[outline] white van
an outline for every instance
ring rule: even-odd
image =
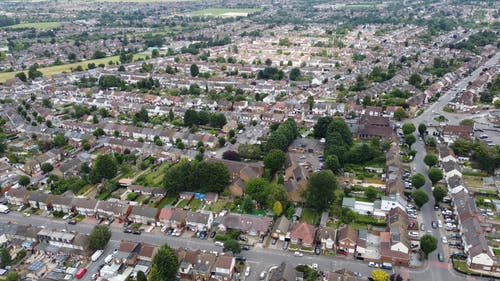
[[[91,260],[94,262],[98,260],[103,253],[103,250],[97,250],[97,252],[96,250],[92,256],[91,255]]]
[[[113,254],[108,254],[110,255],[106,256],[105,261],[104,259],[105,263],[110,263],[113,259]]]

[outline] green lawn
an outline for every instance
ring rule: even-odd
[[[304,222],[306,222],[312,225],[314,225],[318,224],[320,219],[320,215],[313,210],[309,209],[304,209],[300,220]]]
[[[191,201],[190,206],[190,207],[192,211],[196,211],[202,206],[202,202],[198,199],[195,198]]]
[[[493,248],[493,253],[494,251],[495,256],[500,257],[500,249],[498,248]]]
[[[116,63],[119,62],[119,56],[113,56],[105,58],[90,60],[54,66],[42,67],[37,69],[45,75],[50,75],[59,74],[65,72],[69,72],[78,66],[82,66],[86,70],[88,63],[93,63],[97,65],[102,64],[108,64],[109,61],[112,61]],[[12,72],[0,72],[0,83],[3,83],[12,78],[21,71],[16,71]],[[134,60],[140,59],[144,59],[147,55],[140,54],[138,55],[134,55]],[[26,73],[27,75],[27,70]]]
[[[200,10],[189,13],[192,16],[230,16],[228,17],[235,16],[246,16],[249,14],[251,14],[262,10],[260,9],[236,9],[214,8],[210,8],[212,9],[208,9]]]
[[[33,28],[39,30],[43,30],[56,28],[60,26],[60,23],[58,22],[36,22],[32,23],[22,23],[14,25],[4,27],[4,28],[13,29],[20,29]]]
[[[177,198],[175,197],[166,197],[161,200],[161,201],[157,206],[157,208],[162,208],[169,205],[173,205],[175,202]]]
[[[166,171],[169,167],[169,163],[164,163],[155,170],[157,171],[152,171],[152,172],[143,176],[138,177],[135,183],[140,185],[147,186],[152,186],[154,187],[161,186],[163,182],[163,178]]]
[[[183,208],[189,203],[188,200],[183,199],[183,200],[178,203],[177,206],[179,208]]]

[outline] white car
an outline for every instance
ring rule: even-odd
[[[442,242],[443,244],[447,244],[448,242],[447,238],[444,236],[442,238]]]
[[[224,243],[220,241],[215,241],[215,245],[217,246],[224,247]]]
[[[318,269],[318,264],[317,263],[313,263],[312,266],[313,269],[316,270]]]
[[[298,251],[295,251],[294,254],[294,256],[298,257],[302,257],[303,255],[303,253]]]
[[[245,269],[245,270],[244,274],[247,278],[250,274],[251,269],[250,266],[247,266]]]

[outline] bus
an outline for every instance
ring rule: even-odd
[[[75,275],[77,279],[81,279],[85,274],[87,271],[87,269],[86,268],[82,268],[75,274],[77,275]]]

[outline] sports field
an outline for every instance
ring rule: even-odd
[[[3,27],[6,28],[13,29],[17,29],[34,28],[38,30],[45,30],[59,27],[61,23],[57,22],[35,22],[33,23],[22,23],[14,25]]]

